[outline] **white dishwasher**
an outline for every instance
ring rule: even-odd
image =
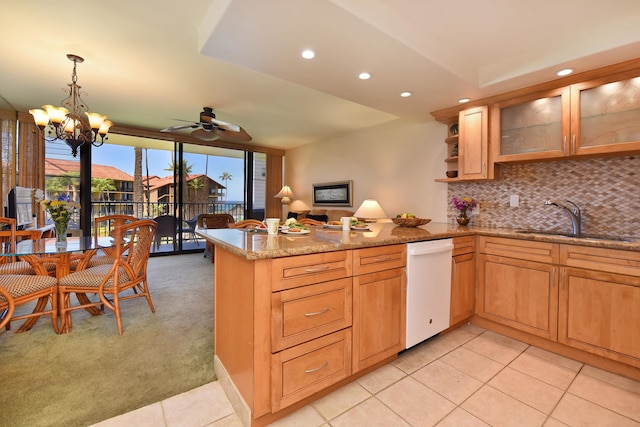
[[[450,314],[451,268],[453,245],[452,239],[442,239],[407,244],[406,341],[406,349],[417,344],[449,327]]]

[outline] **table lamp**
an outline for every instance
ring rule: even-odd
[[[373,199],[366,199],[360,206],[354,214],[355,217],[364,219],[364,222],[375,222],[381,218],[387,218],[387,216],[377,201]]]
[[[277,198],[281,198],[281,204],[286,205],[290,204],[291,200],[294,196],[294,195],[291,189],[288,185],[284,185],[280,191],[273,197]]]

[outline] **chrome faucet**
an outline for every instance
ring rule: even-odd
[[[572,234],[578,238],[581,234],[581,212],[579,207],[574,203],[568,200],[566,202],[573,206],[570,207],[561,202],[553,200],[548,200],[543,204],[548,205],[553,205],[561,208],[565,210],[569,216],[572,224]]]

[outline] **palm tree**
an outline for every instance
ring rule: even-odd
[[[227,172],[223,172],[219,179],[223,180],[225,184],[225,187],[227,187],[227,184],[229,180],[232,180],[232,175]],[[225,201],[227,200],[228,190],[228,188],[225,188]]]
[[[190,175],[192,171],[193,165],[189,165],[184,158],[182,161],[182,175],[179,179],[181,185],[183,197],[183,208],[186,207],[186,203],[188,202],[187,198],[187,183],[188,175]],[[177,165],[176,165],[173,160],[169,163],[169,166],[163,170],[174,172],[174,177],[178,171]]]
[[[134,147],[134,171],[133,194],[133,198],[135,209],[134,215],[139,218],[143,216],[143,212],[144,190],[142,176],[142,147]]]

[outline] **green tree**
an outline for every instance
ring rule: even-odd
[[[104,197],[105,193],[116,190],[115,181],[111,178],[91,178],[91,190],[92,194],[98,194],[98,199],[101,201],[105,200]]]
[[[228,190],[228,181],[232,180],[232,175],[227,172],[223,172],[221,176],[219,176],[219,179],[223,180],[225,184],[225,187],[227,187],[225,190],[225,201],[227,200]]]
[[[193,165],[189,165],[185,159],[182,160],[182,176],[179,177],[179,181],[181,185],[183,197],[183,203],[185,206],[188,201],[187,186],[187,180],[189,175],[192,171]],[[164,170],[173,172],[174,178],[178,172],[178,168],[173,159],[169,164]]]
[[[67,172],[61,175],[50,178],[46,181],[45,188],[49,197],[54,197],[63,193],[70,194],[74,194],[79,187],[80,183],[80,174],[76,170],[71,172]]]

